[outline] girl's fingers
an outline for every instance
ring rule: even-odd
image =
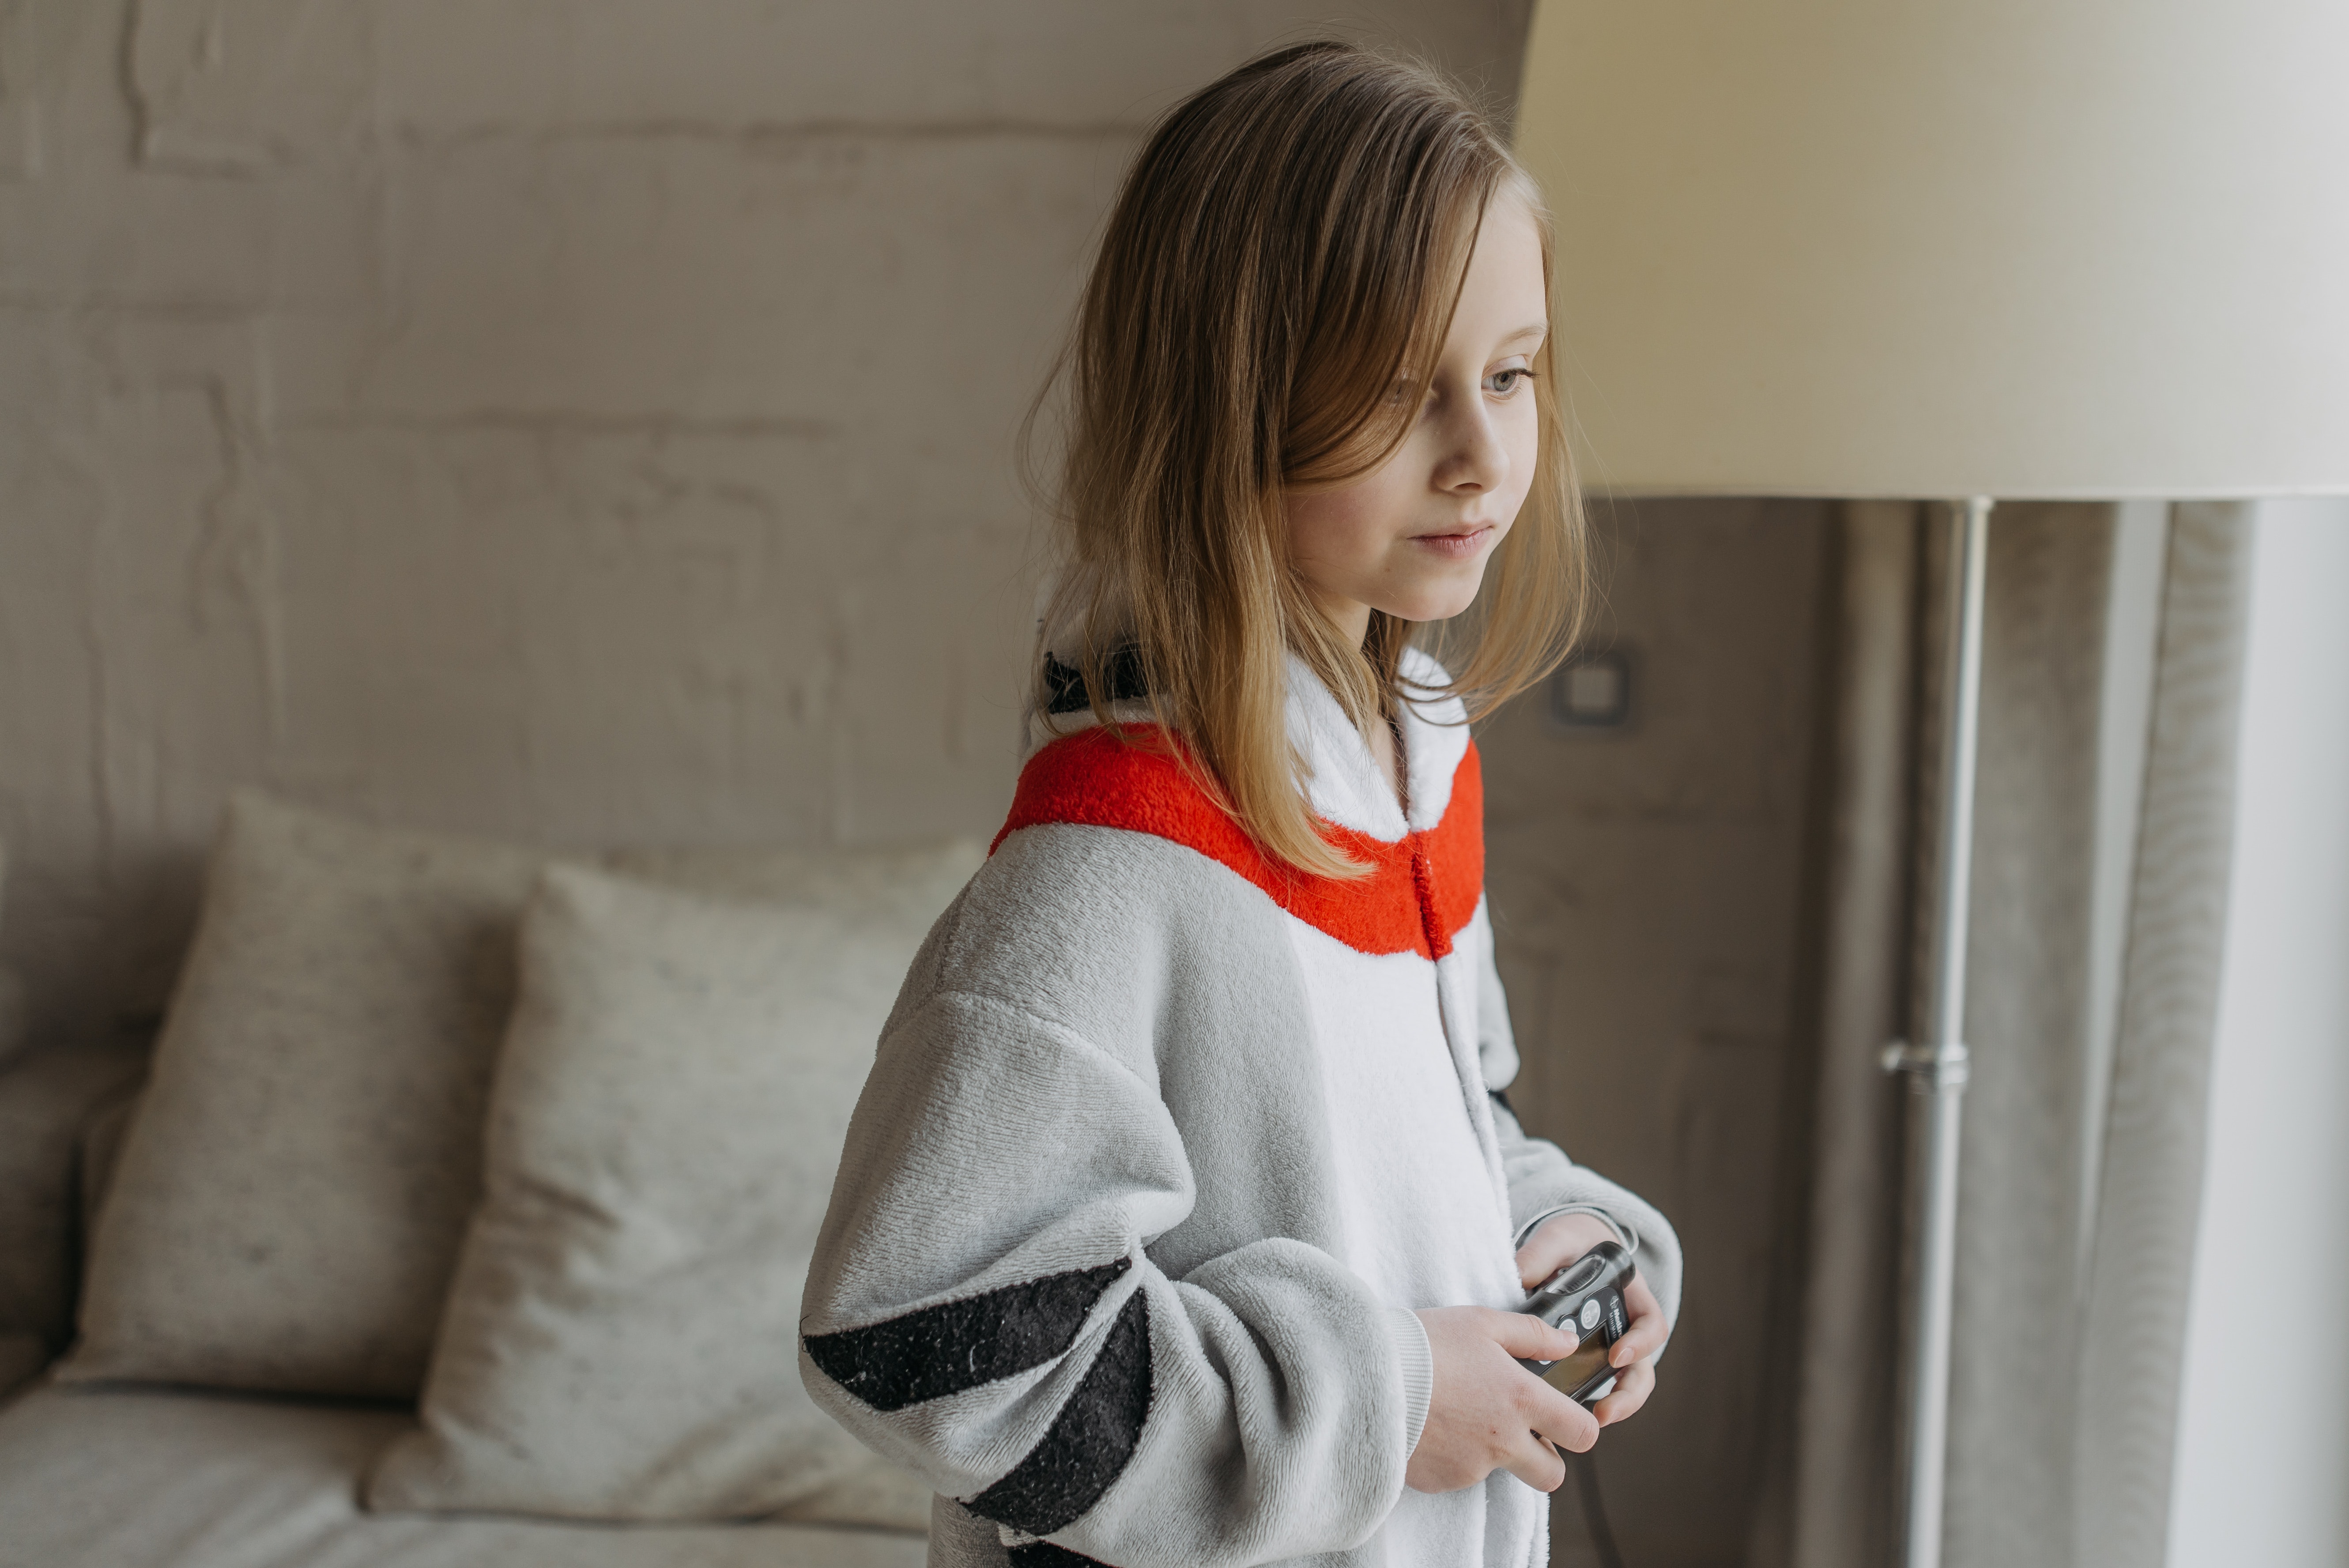
[[[1542,1440],[1539,1446],[1555,1444],[1575,1452],[1586,1452],[1598,1442],[1600,1423],[1595,1413],[1547,1383],[1533,1378],[1526,1410],[1533,1435]]]
[[[1611,1240],[1616,1233],[1593,1215],[1579,1212],[1552,1217],[1535,1232],[1515,1256],[1522,1285],[1530,1293],[1559,1268],[1579,1257],[1599,1242]]]
[[[1490,1332],[1495,1342],[1513,1357],[1552,1362],[1572,1355],[1578,1342],[1575,1335],[1553,1326],[1528,1314],[1495,1312]]]
[[[1635,1275],[1623,1295],[1631,1320],[1624,1335],[1618,1339],[1609,1353],[1610,1366],[1622,1369],[1650,1357],[1662,1347],[1669,1332],[1659,1304],[1644,1280]]]
[[[1564,1462],[1557,1449],[1537,1434],[1529,1431],[1525,1443],[1511,1455],[1505,1468],[1528,1485],[1545,1492],[1554,1491],[1563,1481],[1566,1473]]]
[[[1654,1368],[1644,1361],[1619,1372],[1614,1389],[1593,1408],[1591,1413],[1599,1427],[1610,1425],[1628,1418],[1642,1407],[1655,1387]]]

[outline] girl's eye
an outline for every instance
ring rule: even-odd
[[[1487,390],[1503,397],[1510,396],[1533,378],[1533,372],[1527,367],[1513,367],[1499,371],[1487,377],[1485,384]]]

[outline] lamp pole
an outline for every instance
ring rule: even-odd
[[[1930,1036],[1923,1044],[1894,1045],[1885,1052],[1886,1070],[1906,1073],[1911,1093],[1910,1125],[1920,1179],[1910,1202],[1915,1266],[1909,1310],[1904,1568],[1939,1568],[1942,1546],[1961,1101],[1970,1069],[1963,1037],[1973,820],[1981,692],[1989,498],[1974,497],[1952,504],[1950,526],[1940,825],[1937,861],[1938,908],[1930,982]]]

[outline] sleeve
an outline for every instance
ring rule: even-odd
[[[1191,1212],[1195,1188],[1183,1138],[1146,1071],[1146,1041],[1112,1049],[999,996],[946,989],[898,1008],[857,1109],[803,1299],[801,1371],[815,1402],[866,1443],[996,1527],[1019,1563],[1038,1540],[1117,1568],[1220,1568],[1341,1550],[1369,1537],[1393,1505],[1426,1408],[1433,1370],[1424,1334],[1413,1315],[1384,1306],[1330,1254],[1289,1238],[1256,1241],[1170,1279],[1145,1249]]]
[[[1508,1188],[1512,1227],[1519,1243],[1541,1221],[1555,1213],[1580,1210],[1595,1212],[1619,1233],[1630,1233],[1637,1266],[1657,1297],[1669,1325],[1676,1324],[1682,1294],[1682,1259],[1678,1235],[1661,1212],[1632,1191],[1573,1161],[1557,1143],[1526,1134],[1507,1099],[1506,1090],[1518,1075],[1520,1061],[1508,1016],[1506,996],[1498,974],[1488,918],[1481,909],[1477,920],[1485,923],[1478,960],[1478,1047],[1485,1083],[1492,1095],[1495,1128]]]

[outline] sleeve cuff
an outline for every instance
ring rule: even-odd
[[[1432,1397],[1433,1377],[1432,1351],[1423,1326],[1414,1312],[1398,1308],[1388,1312],[1388,1331],[1400,1362],[1403,1397],[1404,1454],[1406,1458],[1415,1450],[1425,1423]]]

